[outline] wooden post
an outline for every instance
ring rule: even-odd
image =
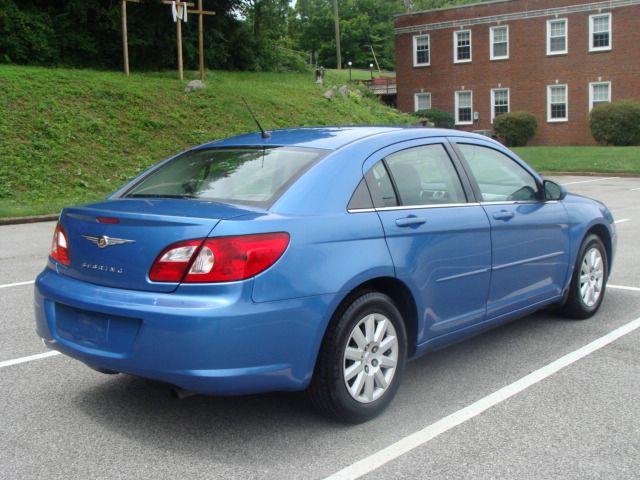
[[[193,3],[178,0],[174,1],[166,0],[162,0],[162,3],[175,6],[177,10],[177,14],[175,18],[176,28],[177,44],[178,64],[179,76],[180,80],[184,80],[183,63],[182,38],[182,29],[181,25],[183,20],[186,16],[183,9],[187,10],[187,7],[194,7]]]
[[[139,0],[121,0],[121,23],[122,27],[123,47],[123,54],[124,72],[126,76],[129,76],[129,66],[128,43],[127,20],[127,1],[138,3],[141,1]]]
[[[217,13],[213,11],[207,11],[203,10],[203,0],[198,0],[198,10],[187,10],[187,14],[194,14],[198,15],[198,35],[199,57],[199,64],[200,80],[204,81],[205,76],[204,53],[204,40],[203,15],[214,15]]]

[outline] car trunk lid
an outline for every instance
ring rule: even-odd
[[[255,212],[230,205],[196,200],[145,198],[141,199],[116,199],[85,206],[66,209],[61,213],[60,222],[67,236],[70,263],[68,267],[61,266],[58,270],[63,274],[87,282],[117,288],[161,292],[171,292],[177,288],[177,283],[150,282],[148,275],[154,261],[162,250],[172,243],[185,240],[204,238],[210,234],[220,220],[231,218]]]

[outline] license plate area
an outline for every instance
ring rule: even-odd
[[[90,348],[121,354],[129,353],[142,323],[140,319],[105,314],[78,309],[61,304],[56,304],[56,330],[59,337],[64,340]]]

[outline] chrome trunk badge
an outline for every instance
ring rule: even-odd
[[[109,237],[105,235],[99,237],[87,235],[82,235],[82,237],[97,245],[100,248],[105,248],[109,246],[121,245],[124,244],[135,243],[135,240],[124,239],[118,238]]]

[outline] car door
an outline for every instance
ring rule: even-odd
[[[456,147],[477,189],[476,193],[490,221],[493,260],[490,292],[487,307],[487,318],[494,318],[512,313],[560,297],[568,270],[569,247],[568,216],[562,203],[555,201],[545,201],[540,179],[507,153],[492,143],[465,139],[457,141]]]
[[[427,340],[484,320],[489,286],[491,254],[489,224],[485,213],[478,203],[468,201],[469,185],[466,178],[459,175],[459,166],[452,158],[445,138],[400,143],[380,152],[365,163],[365,177],[373,198],[375,207],[382,223],[397,277],[408,285],[417,301],[419,316],[418,345]]]

